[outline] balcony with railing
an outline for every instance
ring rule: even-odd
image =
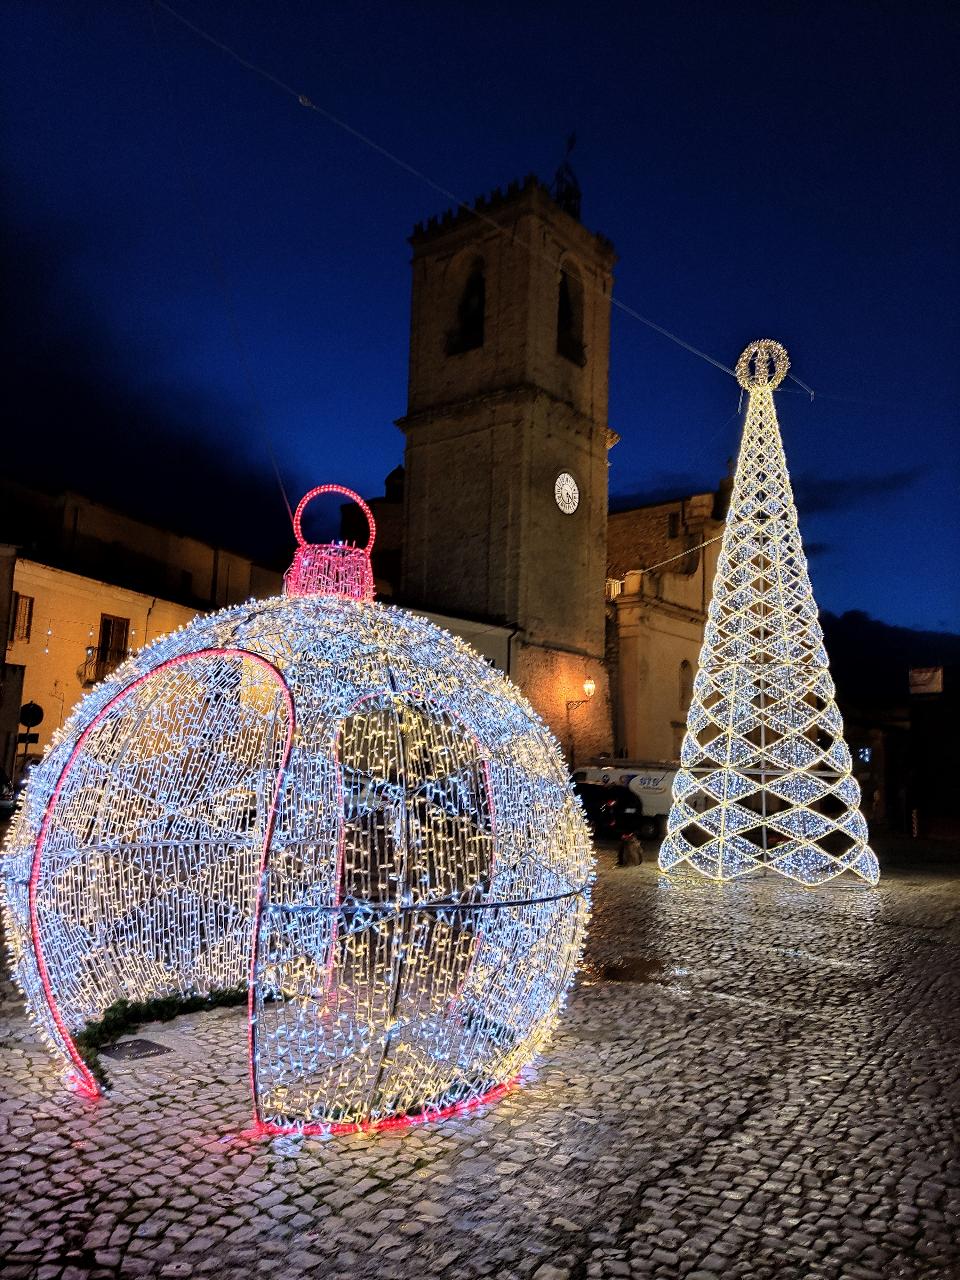
[[[82,687],[90,687],[102,681],[111,673],[127,658],[129,651],[126,646],[103,649],[91,647],[87,649],[86,659],[76,671]]]

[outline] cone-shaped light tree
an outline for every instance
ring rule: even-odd
[[[849,870],[873,884],[880,874],[859,806],[860,789],[853,775],[798,526],[773,398],[790,365],[781,345],[767,340],[752,343],[740,357],[735,374],[750,398],[678,772],[674,782],[673,803],[659,861],[664,871],[687,865],[715,880],[729,880],[770,868],[811,887]]]

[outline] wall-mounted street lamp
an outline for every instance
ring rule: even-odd
[[[593,697],[596,691],[596,681],[591,677],[587,677],[582,684],[583,692],[585,696],[579,699],[566,700],[567,737],[569,746],[569,760],[571,771],[575,763],[575,755],[570,716],[571,711],[584,705]]]

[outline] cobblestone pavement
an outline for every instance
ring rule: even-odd
[[[525,1084],[496,1105],[451,1120],[387,1134],[257,1142],[235,1136],[248,1121],[242,1024],[231,1009],[190,1016],[136,1033],[174,1048],[162,1057],[108,1066],[116,1086],[108,1099],[91,1104],[61,1093],[7,981],[0,995],[0,1200],[0,1272],[5,1280],[123,1276],[512,1277],[655,1277],[855,1280],[960,1276],[960,1187],[956,1143],[960,1031],[960,865],[886,871],[878,890],[847,883],[811,892],[773,878],[724,887],[660,879],[653,865],[618,870],[604,854],[586,970],[550,1049]]]

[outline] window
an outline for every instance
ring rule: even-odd
[[[692,701],[693,685],[693,669],[690,661],[684,660],[680,663],[679,674],[679,701],[680,711],[686,715]]]
[[[670,539],[675,539],[679,537],[680,527],[680,517],[678,512],[671,512],[668,516],[668,535]]]
[[[572,268],[561,269],[558,291],[557,324],[557,353],[581,367],[587,362],[583,340],[583,286],[579,277]]]
[[[8,640],[8,644],[19,642],[29,642],[31,637],[34,602],[34,598],[14,592],[12,598]]]
[[[96,652],[96,665],[95,680],[99,681],[103,679],[126,659],[128,653],[129,631],[129,619],[110,615],[101,615],[99,639]]]
[[[446,334],[446,353],[451,356],[484,346],[485,310],[485,266],[482,258],[477,258],[473,262],[461,294],[458,306],[455,327]]]

